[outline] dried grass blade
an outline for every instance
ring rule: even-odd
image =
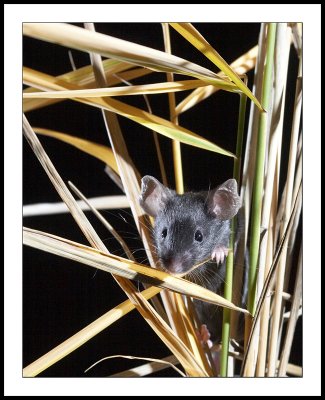
[[[84,371],[87,372],[96,365],[105,360],[117,358],[124,358],[133,360],[138,359],[136,360],[141,360],[152,361],[148,364],[145,364],[135,368],[125,371],[111,375],[110,377],[126,377],[145,376],[169,367],[171,367],[183,377],[187,376],[173,364],[178,363],[178,361],[174,355],[170,356],[163,359],[157,359],[144,357],[140,357],[125,355],[115,355],[111,356],[105,357],[93,364],[87,369]]]
[[[101,270],[118,275],[125,278],[148,282],[153,285],[168,289],[176,292],[197,298],[200,300],[205,301],[235,310],[247,313],[247,311],[236,306],[222,297],[198,285],[181,278],[156,269],[144,266],[133,261],[104,252],[54,235],[24,227],[24,244],[82,263]]]
[[[190,90],[198,87],[207,86],[208,84],[199,80],[184,80],[186,81],[170,82],[166,82],[151,84],[124,86],[109,88],[87,89],[65,90],[61,91],[41,92],[27,93],[23,93],[23,99],[40,98],[58,98],[62,99],[85,98],[111,97],[116,96],[139,95],[151,94],[172,93],[180,91]]]
[[[47,155],[33,130],[28,122],[24,114],[23,116],[23,128],[24,134],[27,140],[51,181],[58,193],[69,209],[74,219],[78,222],[81,229],[88,241],[95,246],[95,243],[101,241],[97,234],[93,229],[91,225],[77,204],[75,200],[66,186]]]
[[[235,86],[230,82],[223,80],[211,71],[198,65],[173,55],[169,55],[163,52],[137,44],[106,35],[91,31],[67,24],[55,23],[50,24],[46,23],[39,24],[35,23],[23,23],[23,33],[28,36],[38,39],[55,43],[83,51],[91,52],[151,69],[155,71],[164,72],[172,72],[191,76],[213,84],[224,85],[229,88]]]
[[[159,137],[157,133],[158,132],[152,131],[154,142],[156,149],[157,157],[160,169],[161,176],[163,184],[168,187],[167,179],[166,170],[165,172],[165,167],[161,151],[161,149],[159,141]],[[152,115],[153,113],[148,96],[144,93],[143,97],[147,107],[148,112]],[[129,86],[133,85],[128,81],[120,77],[118,77],[119,80]]]
[[[292,376],[301,377],[303,376],[303,368],[300,366],[295,365],[290,363],[288,363],[287,366],[286,373],[292,375]],[[279,362],[276,364],[279,365]]]
[[[36,376],[78,348],[102,331],[134,309],[135,307],[130,300],[127,300],[107,312],[77,333],[66,340],[23,369],[23,377],[34,377]],[[151,287],[140,293],[148,300],[159,293],[161,289],[155,287]]]
[[[106,104],[100,105],[101,108],[105,108],[110,111],[116,113],[132,120],[171,139],[196,147],[228,156],[234,157],[233,153],[228,151],[200,136],[184,128],[162,118],[116,100],[111,98],[106,100]]]
[[[69,185],[71,188],[80,199],[85,202],[85,203],[94,214],[118,242],[124,251],[126,255],[130,260],[135,261],[135,259],[132,254],[125,241],[112,226],[98,211],[88,200],[76,187],[76,186],[69,182]]]
[[[134,68],[127,71],[112,75],[105,70],[105,76],[109,78],[109,87],[120,83],[120,80],[132,80],[152,73],[152,71],[145,68]],[[26,112],[35,110],[62,101],[62,99],[25,99],[23,103],[23,110],[26,114]],[[70,80],[68,75],[77,72],[78,70],[67,74],[56,77],[56,79],[77,85],[79,88],[90,88],[94,87],[94,77],[92,72],[92,77],[85,76],[85,78],[80,77],[80,82],[72,76]],[[34,93],[37,89],[30,87],[22,91],[25,93]],[[103,63],[104,63],[109,60],[104,60]]]
[[[64,202],[55,202],[51,203],[41,203],[26,205],[23,206],[23,217],[46,215],[65,213],[69,212],[68,208]],[[129,203],[126,197],[122,195],[120,196],[105,196],[90,198],[88,200],[91,205],[97,209],[112,209],[129,208]],[[77,203],[81,210],[85,211],[91,209],[84,202],[79,200]]]
[[[180,141],[180,142],[207,150],[234,157],[233,153],[229,152],[194,133],[169,121],[132,106],[126,104],[111,98],[104,99],[92,98],[90,99],[75,99],[75,100],[121,115],[134,121],[169,138]],[[55,90],[63,90],[67,88],[67,85],[61,82],[60,85],[55,81],[55,78],[42,73],[36,72],[34,73],[32,70],[24,68],[24,80],[30,84],[42,88],[42,90],[54,89]],[[68,85],[70,89],[75,87]]]
[[[75,84],[82,87],[87,86],[95,87],[95,78],[92,66],[91,65],[87,65],[76,70],[60,75],[57,77],[59,80],[63,80],[69,83]],[[135,65],[114,59],[107,59],[103,61],[103,66],[105,73],[106,77],[111,77],[112,75],[128,71],[130,72],[130,69],[134,69],[134,66]]]
[[[139,311],[146,321],[170,350],[178,359],[189,376],[204,377],[210,376],[209,375],[208,371],[204,370],[200,364],[196,360],[193,355],[180,339],[174,334],[172,330],[159,315],[142,296],[140,296],[135,291],[127,295],[138,305]]]
[[[171,23],[170,25],[176,30],[187,40],[201,52],[216,65],[217,65],[220,70],[223,71],[226,76],[233,81],[242,92],[253,101],[260,111],[264,111],[262,106],[258,100],[249,89],[246,85],[237,74],[229,65],[219,54],[190,23]]]
[[[109,166],[118,174],[118,170],[115,158],[112,149],[107,146],[102,145],[91,141],[79,138],[75,136],[52,130],[44,128],[34,127],[34,131],[39,134],[55,138],[71,145],[97,158],[102,161]]]
[[[176,116],[190,109],[219,90],[221,90],[212,85],[200,88],[197,88],[176,106],[175,110]],[[253,47],[253,48],[230,64],[231,68],[239,75],[244,75],[255,66],[258,50],[258,46]],[[220,71],[217,75],[221,75]]]

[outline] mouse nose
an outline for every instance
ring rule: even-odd
[[[180,259],[176,257],[163,257],[162,260],[163,266],[172,274],[178,274],[184,272],[184,269],[182,263]]]

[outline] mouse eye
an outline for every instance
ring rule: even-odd
[[[199,242],[202,242],[203,238],[203,235],[200,230],[197,230],[195,233],[195,240]]]
[[[166,238],[167,234],[167,228],[164,228],[162,231],[161,236],[162,238]]]

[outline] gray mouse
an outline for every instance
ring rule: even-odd
[[[156,248],[160,268],[174,275],[186,275],[189,279],[197,277],[201,285],[217,293],[222,295],[225,275],[225,261],[228,254],[229,238],[231,232],[230,221],[237,213],[241,204],[237,191],[237,182],[233,179],[228,180],[213,190],[202,192],[188,192],[180,196],[174,191],[166,187],[152,176],[143,176],[141,183],[140,205],[146,213],[155,218],[153,237]],[[220,340],[220,333],[216,328],[221,322],[222,315],[220,308],[205,302],[195,300],[195,307],[201,323],[206,325],[212,341]],[[193,266],[203,263],[194,270]]]

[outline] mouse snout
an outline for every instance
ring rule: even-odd
[[[184,264],[184,260],[180,257],[174,256],[166,256],[161,258],[162,263],[165,269],[166,269],[172,274],[180,274],[185,272],[187,268],[186,268]]]
[[[172,259],[173,258],[163,261],[163,264],[166,269],[172,274],[178,274],[183,272],[183,269],[181,263],[178,261],[180,260]]]

